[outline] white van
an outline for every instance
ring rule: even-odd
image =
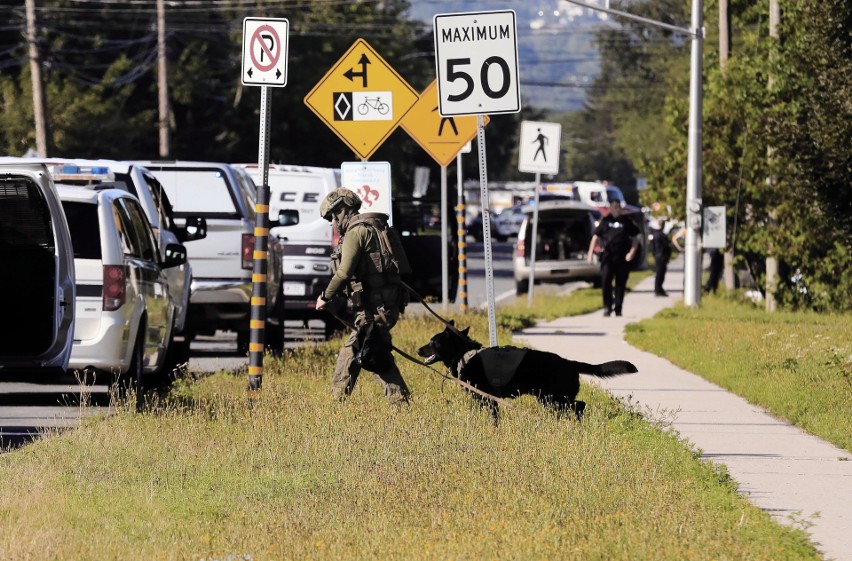
[[[67,370],[72,349],[75,314],[75,274],[72,244],[67,223],[54,185],[48,171],[43,165],[34,163],[0,163],[0,265],[4,272],[0,277],[0,308],[6,320],[3,335],[0,339],[0,377],[9,374],[62,374]]]
[[[332,275],[330,257],[333,246],[333,231],[329,222],[321,218],[319,210],[321,202],[328,193],[339,187],[339,176],[335,169],[292,165],[270,164],[268,171],[268,182],[270,189],[269,213],[270,223],[276,223],[280,210],[297,210],[299,217],[297,225],[278,228],[272,232],[283,242],[284,254],[282,261],[282,282],[284,301],[284,319],[307,321],[311,319],[321,319],[325,321],[327,335],[337,324],[324,312],[318,312],[315,308],[317,298],[327,285]],[[234,164],[248,172],[257,186],[262,183],[261,170],[258,164]]]

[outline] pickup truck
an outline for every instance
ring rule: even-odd
[[[189,255],[193,271],[189,311],[185,333],[188,341],[197,335],[212,335],[218,330],[236,332],[238,351],[244,354],[248,349],[250,326],[250,306],[254,244],[256,188],[249,177],[228,163],[179,161],[146,161],[138,163],[151,172],[164,188],[173,206],[176,222],[191,216],[206,219],[207,237],[193,243]],[[266,345],[276,350],[283,347],[281,264],[283,246],[275,236],[270,236],[268,251]]]

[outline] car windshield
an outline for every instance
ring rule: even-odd
[[[232,195],[228,180],[222,170],[215,168],[166,168],[161,170],[150,170],[162,185],[173,205],[174,215],[178,217],[185,217],[191,215],[197,215],[209,218],[234,218],[240,216],[237,205]]]

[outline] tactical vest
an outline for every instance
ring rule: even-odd
[[[400,275],[410,274],[411,270],[398,233],[387,224],[387,215],[380,213],[366,213],[353,216],[346,229],[345,235],[359,228],[368,228],[372,235],[345,292],[356,307],[363,307],[369,304],[377,308],[381,306],[397,309],[404,308],[407,292],[400,287]],[[335,273],[340,263],[342,242],[332,254],[332,266]]]

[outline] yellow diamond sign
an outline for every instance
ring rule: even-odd
[[[477,116],[443,117],[438,112],[438,102],[437,81],[433,81],[421,94],[418,101],[404,117],[400,125],[428,154],[442,166],[446,166],[450,164],[465,145],[477,135]],[[485,114],[485,124],[491,119]]]
[[[323,78],[315,86],[305,98],[306,105],[350,147],[363,160],[367,160],[398,125],[400,121],[418,99],[416,91],[363,39],[358,39]]]

